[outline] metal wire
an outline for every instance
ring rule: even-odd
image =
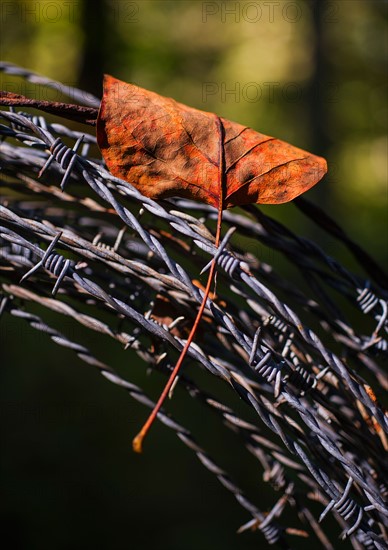
[[[185,200],[171,200],[158,203],[141,195],[132,185],[110,175],[99,159],[90,159],[88,147],[79,152],[80,143],[94,144],[94,137],[48,121],[43,117],[0,110],[4,122],[0,128],[4,199],[0,208],[0,268],[3,296],[0,307],[3,319],[9,314],[24,320],[99,369],[106,379],[127,389],[131,396],[150,407],[152,403],[141,391],[91,355],[85,347],[68,340],[27,311],[34,301],[134,349],[149,366],[168,374],[174,362],[174,350],[181,350],[186,338],[184,324],[190,325],[204,293],[194,278],[207,269],[213,256],[218,266],[216,294],[207,300],[206,330],[189,349],[189,358],[230,387],[256,414],[257,422],[252,424],[182,374],[179,384],[241,437],[242,447],[259,459],[265,480],[282,495],[267,515],[260,511],[191,437],[187,430],[161,412],[160,417],[252,515],[248,527],[262,532],[268,543],[288,548],[288,528],[277,523],[289,505],[297,507],[304,519],[303,528],[326,548],[328,536],[309,509],[312,491],[319,495],[323,508],[321,520],[330,512],[355,548],[385,548],[388,510],[385,501],[387,417],[375,394],[386,378],[381,360],[387,352],[387,293],[378,268],[363,250],[309,203],[298,203],[302,214],[313,216],[353,250],[357,261],[372,276],[368,280],[350,270],[311,241],[296,235],[255,208],[247,208],[247,217],[229,210],[223,217],[229,229],[217,250],[209,228],[217,213],[212,208]],[[236,235],[258,240],[282,252],[289,263],[305,274],[311,285],[294,286],[277,269],[239,247]],[[29,71],[0,63],[0,70],[30,79],[35,77]],[[348,300],[351,316],[330,297],[327,289]],[[94,316],[81,313],[86,303],[95,305]],[[366,334],[355,328],[352,317],[358,315]],[[117,322],[124,319],[130,330],[117,330]],[[62,300],[68,295],[78,306],[78,311]],[[102,310],[109,314],[110,324],[99,319]],[[297,473],[298,485],[290,481],[289,472]],[[72,140],[73,145],[67,146],[60,137]],[[331,346],[333,341],[340,344],[341,352]],[[161,302],[167,311],[158,312]]]

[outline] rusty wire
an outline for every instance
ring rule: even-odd
[[[156,202],[141,195],[132,185],[110,175],[94,150],[95,136],[47,121],[45,117],[2,110],[0,115],[4,122],[0,126],[3,199],[0,209],[2,315],[19,317],[96,368],[108,380],[127,389],[129,395],[149,407],[153,404],[141,389],[116,374],[110,366],[98,360],[80,343],[73,342],[27,310],[35,302],[134,349],[147,365],[168,374],[187,337],[184,326],[190,323],[204,293],[194,279],[214,255],[218,266],[217,295],[207,300],[207,333],[190,346],[188,358],[229,385],[256,414],[257,423],[248,422],[183,374],[178,382],[205,407],[221,417],[226,427],[239,433],[245,449],[257,458],[263,470],[263,479],[281,494],[271,512],[265,513],[251,501],[181,425],[162,412],[158,415],[250,513],[252,518],[242,529],[261,530],[268,543],[288,548],[288,535],[292,530],[281,516],[288,505],[296,508],[302,520],[303,535],[313,536],[327,549],[332,544],[324,530],[324,518],[331,513],[354,548],[386,548],[387,509],[386,484],[387,416],[374,394],[388,387],[382,361],[387,354],[388,313],[386,279],[374,260],[344,233],[338,224],[303,198],[296,201],[298,209],[349,248],[361,270],[356,274],[309,239],[297,235],[255,207],[247,207],[244,215],[229,211],[224,216],[224,226],[230,229],[217,251],[210,229],[217,212],[208,206],[185,200]],[[273,267],[239,245],[239,236],[257,240],[282,253],[301,275],[301,285],[291,283]],[[1,63],[0,69],[28,79],[37,78],[29,71]],[[322,506],[320,517],[315,518],[308,506],[317,497]],[[116,329],[119,318],[127,320],[130,331]],[[82,313],[85,304],[94,304],[94,315]],[[169,314],[164,316],[157,312],[161,299]],[[110,313],[111,324],[101,320],[101,310]],[[77,308],[65,302],[69,296]],[[41,85],[50,82],[39,76]],[[344,300],[352,312],[347,314]]]

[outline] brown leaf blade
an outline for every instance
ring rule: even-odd
[[[104,92],[97,120],[97,140],[106,163],[112,174],[133,184],[146,196],[156,199],[178,196],[204,202],[217,208],[220,199],[218,186],[219,166],[219,145],[216,115],[186,106],[173,100],[105,75],[104,82]],[[325,160],[277,139],[265,135],[231,121],[220,118],[224,129],[225,177],[226,188],[222,208],[252,203],[268,203],[273,204],[286,202],[305,192],[319,181],[328,170]]]

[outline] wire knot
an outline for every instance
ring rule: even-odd
[[[71,148],[64,144],[60,138],[56,138],[49,149],[50,155],[40,172],[38,177],[40,178],[48,168],[55,159],[61,167],[66,171],[59,185],[63,191],[73,168],[78,159],[77,151],[85,136],[80,136],[73,147]]]
[[[68,274],[69,270],[73,270],[75,267],[75,262],[72,260],[64,258],[62,255],[52,252],[63,232],[60,232],[51,243],[45,252],[41,260],[22,277],[20,281],[21,282],[25,280],[41,267],[44,268],[58,278],[53,289],[52,294],[55,296],[64,277]]]

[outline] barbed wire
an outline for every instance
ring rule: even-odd
[[[99,108],[100,100],[92,94],[88,92],[52,79],[39,74],[28,69],[23,68],[12,63],[4,61],[0,61],[0,71],[11,76],[20,77],[28,82],[39,86],[43,89],[50,88],[61,94],[63,94],[84,105]],[[11,90],[6,91],[14,91],[14,89],[11,85]]]
[[[313,535],[327,548],[329,538],[319,523],[330,512],[355,548],[386,548],[387,508],[385,500],[387,415],[374,394],[388,385],[381,361],[387,353],[387,292],[381,269],[333,220],[303,199],[298,199],[298,208],[350,249],[369,278],[352,272],[315,243],[296,234],[255,207],[246,207],[246,216],[228,210],[223,217],[228,230],[218,250],[210,230],[217,212],[208,206],[179,199],[157,202],[141,195],[132,185],[109,174],[100,159],[89,156],[95,137],[46,120],[43,116],[2,110],[0,116],[6,122],[0,125],[3,199],[0,209],[0,269],[3,297],[2,315],[13,314],[50,336],[54,342],[74,350],[81,359],[97,367],[109,381],[126,387],[132,397],[149,406],[153,404],[140,389],[123,379],[81,345],[68,340],[27,310],[34,301],[132,349],[150,366],[168,375],[172,368],[176,350],[181,350],[204,291],[194,278],[215,256],[218,268],[217,294],[208,298],[205,316],[206,329],[189,348],[188,359],[228,384],[256,415],[258,424],[252,424],[182,374],[179,382],[189,395],[222,419],[225,426],[241,435],[242,446],[262,463],[264,479],[283,494],[268,514],[261,512],[192,438],[188,431],[163,413],[158,415],[198,457],[253,517],[243,528],[261,530],[268,543],[288,548],[287,535],[298,532],[277,523],[288,505],[296,508],[304,520],[300,536]],[[273,267],[239,245],[238,236],[256,240],[281,252],[308,282],[296,287]],[[35,73],[2,63],[0,70],[30,79]],[[323,504],[320,518],[315,518],[308,506],[313,497]],[[93,315],[81,313],[86,304],[94,306]],[[351,321],[342,304],[344,297],[352,311]],[[115,329],[124,318],[131,330]],[[340,353],[331,348],[333,340],[342,347]],[[69,295],[78,310],[63,301]],[[100,320],[101,312],[109,315],[110,323]],[[311,328],[319,323],[320,335]]]

